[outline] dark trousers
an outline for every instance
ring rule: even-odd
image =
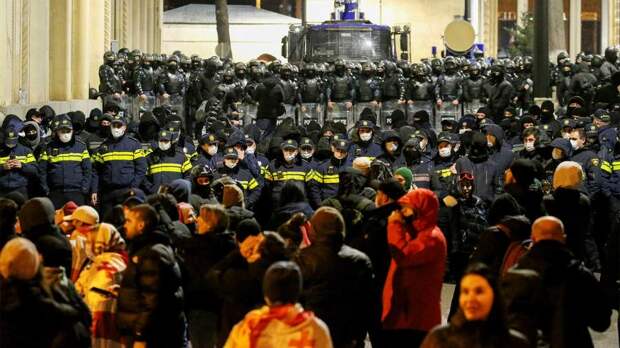
[[[409,329],[402,329],[398,330],[382,330],[383,342],[382,348],[398,348],[402,347],[415,348],[420,347],[421,344],[426,336],[428,332],[424,331]]]
[[[78,206],[86,205],[87,201],[86,196],[82,192],[76,191],[62,192],[64,191],[61,189],[50,190],[49,197],[50,201],[51,200],[54,205],[55,209],[59,209],[63,207],[67,202],[72,201]]]

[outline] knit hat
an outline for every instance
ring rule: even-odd
[[[406,192],[402,185],[398,181],[393,178],[388,178],[383,182],[379,184],[378,190],[385,194],[391,199],[396,201],[401,197],[406,194]]]
[[[553,176],[553,188],[555,189],[559,188],[574,189],[578,189],[582,183],[584,174],[581,166],[579,163],[572,161],[564,161],[559,164],[556,169]]]
[[[64,221],[80,221],[88,225],[95,225],[99,223],[99,215],[97,211],[93,207],[86,205],[77,208],[71,215],[65,216]]]
[[[236,185],[225,185],[223,189],[223,194],[222,203],[227,209],[233,206],[244,206],[244,195],[242,190]]]
[[[41,260],[35,245],[32,242],[25,238],[18,237],[10,240],[4,247],[0,253],[0,274],[4,279],[13,278],[23,280],[28,280],[33,279],[38,272]]]
[[[55,220],[55,211],[52,203],[47,197],[40,197],[38,198],[34,198],[26,201],[20,210],[19,215],[20,225],[23,232],[27,232],[38,226],[45,225],[53,225]]]
[[[238,241],[238,242],[242,242],[249,236],[255,236],[260,234],[261,228],[260,224],[253,218],[245,219],[239,222],[235,230],[235,235]]]
[[[402,176],[405,180],[405,184],[404,188],[406,191],[410,189],[413,179],[413,174],[411,170],[409,168],[405,167],[401,167],[394,172],[394,175],[398,175]]]
[[[78,206],[75,202],[71,201],[70,201],[66,203],[65,203],[62,208],[63,212],[63,216],[68,216],[72,214],[78,207]]]
[[[528,159],[518,159],[513,162],[510,168],[511,173],[516,180],[518,184],[524,187],[528,187],[535,179],[537,174],[536,165],[532,160]]]
[[[320,208],[315,212],[310,221],[315,238],[320,240],[329,239],[334,236],[337,236],[343,240],[345,236],[345,222],[340,212],[336,208],[325,206]]]
[[[370,171],[371,162],[369,158],[367,157],[358,157],[357,159],[356,157],[352,164],[352,167],[360,171],[364,176],[368,176]]]

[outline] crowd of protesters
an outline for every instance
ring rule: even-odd
[[[589,330],[603,332],[609,328],[612,308],[618,310],[618,233],[620,226],[620,80],[618,51],[609,47],[604,57],[580,54],[574,63],[563,53],[551,70],[556,99],[536,105],[532,97],[531,57],[473,62],[451,57],[414,63],[376,62],[291,65],[253,61],[247,65],[174,53],[169,57],[124,51],[106,53],[100,70],[102,109],[56,115],[50,106],[3,118],[0,152],[0,347],[368,347],[594,347]],[[440,311],[443,284],[456,284],[449,314]],[[341,106],[348,112],[343,119],[333,112]]]

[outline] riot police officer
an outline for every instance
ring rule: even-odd
[[[481,68],[480,64],[476,62],[471,64],[469,68],[469,76],[462,81],[462,100],[464,104],[464,114],[473,114],[480,108],[481,104],[480,100],[482,96],[482,88],[485,81],[481,73]]]
[[[326,95],[327,95],[328,109],[331,110],[334,108],[336,103],[344,103],[346,110],[351,110],[353,105],[352,102],[355,98],[355,90],[352,77],[346,73],[346,68],[344,60],[340,59],[337,59],[334,65],[334,73],[328,84]]]
[[[100,78],[99,92],[105,96],[103,100],[104,104],[109,100],[113,99],[120,100],[122,91],[122,81],[116,73],[114,69],[114,65],[117,59],[115,52],[109,51],[104,54],[104,63],[99,68],[99,80]]]
[[[457,65],[455,57],[446,57],[444,64],[444,71],[438,78],[435,87],[435,93],[437,109],[437,113],[447,113],[453,119],[458,119],[460,116],[460,105],[459,105],[462,95],[462,90],[460,78],[457,72]]]
[[[184,114],[183,110],[184,100],[187,84],[183,73],[179,69],[180,59],[176,56],[172,55],[168,60],[167,65],[167,72],[160,74],[158,82],[159,92],[165,103],[167,103],[176,110],[177,114],[182,118]]]

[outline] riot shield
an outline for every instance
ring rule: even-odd
[[[348,129],[354,126],[355,122],[354,123],[353,108],[349,109],[346,108],[346,102],[338,102],[333,104],[334,105],[331,111],[329,110],[327,111],[326,120],[344,124],[346,127]]]
[[[252,124],[256,122],[257,111],[258,105],[254,103],[245,103],[245,102],[238,105],[238,110],[240,114],[240,118],[242,121],[243,125],[245,125]]]
[[[303,103],[299,106],[298,113],[298,119],[297,124],[307,126],[312,120],[316,121],[319,125],[323,125],[324,119],[324,106],[319,103]]]
[[[444,102],[441,107],[436,105],[436,111],[434,125],[437,129],[441,129],[441,121],[448,120],[452,120],[456,121],[460,119],[461,104],[455,105],[450,102]]]
[[[156,97],[153,95],[146,94],[146,99],[144,100],[138,96],[133,98],[131,110],[132,116],[135,121],[139,121],[143,113],[151,111],[155,108],[157,101]]]
[[[412,104],[407,104],[406,109],[406,113],[407,119],[410,124],[413,123],[413,115],[419,111],[426,111],[430,118],[433,114],[433,102],[430,100],[420,100],[415,102]]]
[[[184,106],[185,108],[184,101],[184,97],[181,95],[176,94],[178,95],[171,95],[167,98],[161,98],[160,100],[160,104],[158,105],[165,106],[169,106],[173,113],[174,114],[180,117],[184,120]]]
[[[404,113],[406,112],[404,104],[399,104],[397,100],[389,100],[382,103],[380,118],[380,122],[379,123],[382,129],[386,130],[392,128],[392,113],[396,110],[400,110]]]
[[[486,106],[478,99],[474,99],[473,101],[464,103],[463,110],[465,115],[466,114],[475,114],[478,110],[480,108]]]

